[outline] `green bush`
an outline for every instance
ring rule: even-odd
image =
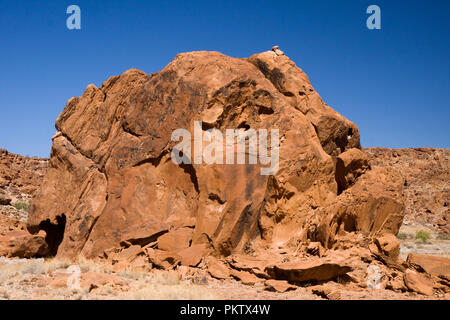
[[[17,202],[13,204],[14,207],[19,210],[23,210],[27,212],[28,212],[29,208],[29,204],[24,202]]]
[[[420,230],[416,232],[415,239],[420,242],[425,243],[431,238],[429,233],[428,232],[423,230]]]

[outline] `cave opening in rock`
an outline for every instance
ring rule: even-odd
[[[51,223],[49,219],[41,222],[39,226],[40,229],[46,231],[46,237],[45,239],[49,249],[49,256],[56,256],[59,246],[63,240],[66,223],[66,218],[65,213],[61,215],[56,217],[56,223]]]
[[[347,138],[350,139],[353,137],[353,130],[354,129],[350,128],[348,130]]]

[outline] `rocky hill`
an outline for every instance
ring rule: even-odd
[[[403,224],[404,227],[427,228],[438,236],[446,237],[450,236],[450,149],[444,149],[424,148],[406,149],[368,148],[363,150],[370,155],[372,166],[389,167],[397,171],[399,176],[403,176],[405,180],[404,185],[405,214]]]
[[[10,153],[4,149],[0,149],[0,235],[4,235],[6,232],[14,230],[24,230],[28,215],[28,209],[31,198],[35,195],[37,190],[41,184],[44,176],[47,169],[48,159],[44,159],[33,157],[32,158]]]
[[[11,153],[4,149],[0,149],[0,197],[4,199],[9,199],[11,203],[22,202],[29,202],[31,198],[35,195],[36,191],[40,186],[46,171],[48,163],[48,159],[44,159],[35,157],[27,157]]]

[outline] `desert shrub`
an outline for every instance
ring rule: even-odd
[[[23,274],[44,274],[48,272],[48,266],[45,262],[44,259],[30,259],[30,261],[26,263],[24,263],[20,266],[19,271]]]
[[[420,242],[425,243],[431,238],[429,233],[426,231],[424,230],[420,230],[416,232],[415,239]]]
[[[19,210],[23,210],[27,212],[28,212],[29,208],[29,204],[24,202],[17,202],[13,204],[14,207]]]
[[[444,233],[440,234],[437,236],[437,240],[450,240],[450,234],[442,234]]]
[[[215,295],[212,290],[202,287],[182,283],[175,285],[171,285],[156,283],[148,283],[144,288],[130,291],[119,297],[119,299],[146,300],[205,300],[216,299]]]
[[[406,240],[408,237],[409,236],[405,233],[399,233],[397,236],[398,239],[402,240]]]
[[[73,264],[71,260],[67,259],[57,258],[52,257],[54,258],[47,258],[45,261],[45,262],[47,266],[47,271],[52,272],[53,272],[58,269],[65,269],[69,267],[69,266]]]
[[[112,265],[109,264],[104,261],[88,259],[80,255],[77,259],[77,263],[79,266],[82,272],[89,272],[108,273],[112,273],[113,271]]]

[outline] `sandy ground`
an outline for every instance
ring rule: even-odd
[[[450,258],[450,239],[445,240],[440,238],[439,234],[433,231],[429,226],[415,223],[410,223],[412,224],[404,225],[400,228],[399,235],[401,247],[401,253],[400,255],[402,259],[406,260],[408,254],[410,253],[427,254],[436,256],[440,256]],[[419,231],[424,231],[429,234],[430,238],[426,241],[421,241],[416,239],[416,233]]]
[[[265,299],[269,300],[302,299],[310,299],[314,300],[326,298],[316,292],[320,285],[308,285],[283,293],[267,291],[263,282],[252,285],[246,285],[234,280],[218,280],[211,277],[205,272],[198,269],[194,275],[187,275],[177,271],[164,271],[154,270],[147,272],[128,270],[116,271],[107,266],[90,261],[82,261],[77,263],[75,269],[79,268],[79,285],[75,286],[77,277],[70,262],[65,261],[37,259],[9,259],[0,257],[0,300],[34,299],[39,300],[81,300],[126,299],[138,300],[147,299],[193,299],[197,300],[208,299],[239,300]],[[344,285],[330,281],[325,284],[332,294],[327,299],[383,299],[450,299],[450,294],[430,297],[410,292],[395,292],[390,290],[361,288],[355,285]]]

